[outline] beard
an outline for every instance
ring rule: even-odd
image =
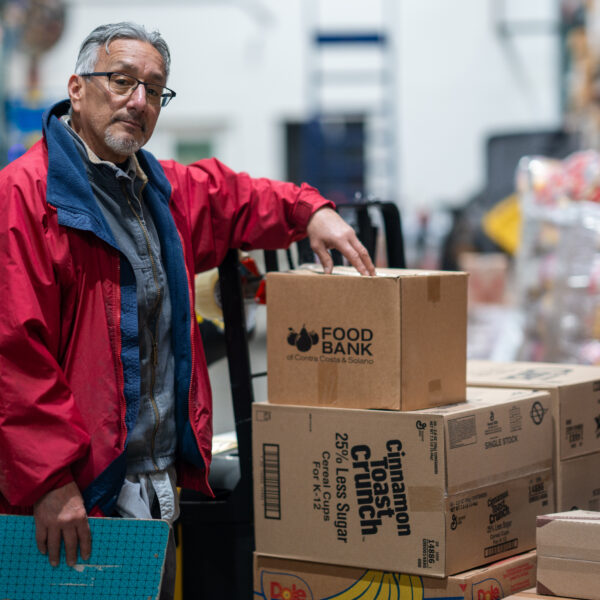
[[[107,146],[116,153],[121,155],[128,156],[132,155],[142,147],[143,143],[131,137],[119,137],[114,135],[107,129],[104,140]]]
[[[116,134],[112,132],[112,127],[110,126],[105,130],[104,141],[109,148],[116,153],[125,156],[130,156],[139,150],[147,141],[145,137],[146,130],[146,126],[141,117],[137,118],[137,115],[129,115],[123,117],[115,116],[113,123],[117,123],[121,120],[132,119],[139,123],[141,129],[138,135],[141,135],[141,140],[137,139],[133,135],[122,132]]]

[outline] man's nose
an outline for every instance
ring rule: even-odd
[[[135,104],[138,109],[145,107],[147,102],[146,89],[143,84],[139,84],[136,88],[131,94],[129,98],[129,103]]]

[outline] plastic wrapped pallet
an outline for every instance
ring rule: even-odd
[[[517,189],[521,202],[522,223],[521,240],[516,260],[516,284],[518,303],[522,311],[525,333],[519,360],[600,364],[600,154],[594,151],[574,153],[562,161],[540,157],[526,157],[521,160],[517,175]]]

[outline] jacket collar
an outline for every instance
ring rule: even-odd
[[[85,166],[71,136],[59,119],[70,110],[70,100],[63,100],[50,107],[42,117],[43,132],[48,148],[47,202],[57,209],[59,224],[92,232],[111,245],[118,249],[115,239],[97,204],[87,177]],[[136,153],[136,157],[142,169],[148,177],[150,186],[155,193],[151,194],[153,200],[168,205],[171,192],[171,186],[157,160],[148,152],[141,150]]]

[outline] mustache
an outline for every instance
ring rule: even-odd
[[[111,124],[116,123],[122,121],[127,122],[134,123],[140,127],[142,133],[146,133],[146,125],[143,119],[132,116],[131,115],[123,116],[115,115],[111,121]]]

